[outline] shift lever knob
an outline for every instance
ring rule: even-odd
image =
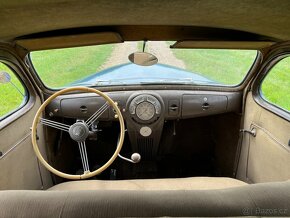
[[[138,153],[133,153],[131,156],[131,160],[135,163],[136,163],[140,162],[141,158],[141,155]]]
[[[138,153],[134,153],[131,155],[131,159],[121,156],[123,155],[118,154],[119,157],[124,160],[135,164],[136,163],[140,162],[141,158],[141,155]]]

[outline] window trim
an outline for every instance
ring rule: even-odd
[[[286,52],[279,53],[273,56],[267,61],[265,66],[263,66],[263,67],[253,83],[253,96],[255,100],[260,106],[284,119],[288,121],[290,121],[290,112],[282,108],[277,105],[270,102],[264,97],[261,91],[261,87],[264,80],[268,74],[269,74],[273,67],[275,67],[279,62],[288,57],[290,57],[290,51],[286,51]]]
[[[7,118],[12,115],[16,112],[20,110],[28,103],[29,99],[29,94],[28,89],[26,85],[22,79],[16,71],[4,60],[0,59],[0,65],[1,63],[3,64],[11,70],[11,71],[14,75],[19,81],[23,87],[24,91],[24,98],[20,105],[16,108],[7,113],[0,117],[0,122],[1,122]]]
[[[0,121],[0,131],[5,128],[9,125],[29,112],[32,107],[33,107],[35,103],[36,97],[35,89],[33,87],[31,83],[22,72],[24,72],[24,69],[22,69],[22,65],[17,56],[5,47],[1,47],[0,54],[0,58],[1,62],[7,65],[19,78],[24,85],[26,89],[27,93],[27,98],[26,103],[22,105],[23,106],[19,108],[11,114]]]
[[[209,85],[199,84],[195,85],[167,84],[159,85],[153,84],[149,84],[145,86],[141,84],[132,85],[124,86],[120,85],[108,86],[88,86],[88,87],[97,89],[101,91],[108,91],[140,90],[140,86],[144,90],[153,90],[155,89],[170,90],[180,89],[185,90],[194,90],[217,91],[236,91],[238,92],[244,89],[253,76],[255,71],[259,67],[262,62],[263,58],[263,54],[261,50],[256,49],[258,50],[252,49],[256,51],[256,55],[254,60],[242,81],[238,84],[234,85]],[[50,95],[61,89],[62,88],[51,88],[45,85],[45,84],[41,79],[33,65],[31,58],[31,54],[29,51],[26,55],[25,60],[29,66],[31,75],[35,78],[36,83],[43,93]]]

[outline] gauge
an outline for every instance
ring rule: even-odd
[[[155,108],[153,104],[146,101],[143,102],[137,105],[136,110],[136,114],[138,118],[144,121],[147,121],[151,119],[155,114]]]
[[[145,99],[146,98],[142,95],[136,98],[135,99],[135,103],[138,104],[144,101]]]
[[[135,114],[135,112],[136,106],[133,104],[131,104],[129,108],[129,110],[131,114]]]
[[[140,133],[143,137],[147,137],[151,135],[152,131],[152,129],[150,127],[144,126],[142,128],[141,126]]]

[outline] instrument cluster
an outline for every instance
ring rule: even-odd
[[[160,102],[157,98],[152,95],[148,94],[143,94],[136,96],[131,102],[129,106],[129,112],[132,117],[136,122],[141,123],[151,123],[157,120],[161,114],[161,106]]]

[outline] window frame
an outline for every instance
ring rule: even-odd
[[[218,84],[214,85],[198,84],[194,84],[190,85],[186,84],[161,84],[163,85],[155,84],[139,84],[123,86],[124,85],[114,85],[96,86],[94,85],[86,86],[91,88],[95,88],[101,91],[105,91],[110,90],[110,91],[133,90],[140,90],[140,86],[144,90],[160,89],[169,90],[179,89],[186,90],[193,90],[216,91],[239,91],[243,90],[254,75],[255,70],[259,67],[263,59],[263,53],[258,49],[252,49],[256,51],[256,55],[254,60],[244,77],[240,83],[235,85],[224,85]],[[49,87],[42,81],[33,64],[31,57],[31,51],[26,54],[25,60],[29,66],[32,73],[32,75],[35,79],[38,85],[45,94],[51,95],[57,91],[61,90],[61,88],[53,88]],[[239,49],[242,50],[244,49]]]
[[[263,95],[261,88],[262,84],[264,80],[271,71],[279,62],[288,57],[290,58],[290,52],[289,50],[274,55],[270,57],[268,61],[266,61],[266,64],[262,67],[260,72],[256,78],[253,84],[253,95],[254,99],[260,106],[284,119],[288,121],[290,121],[290,112],[267,100]]]
[[[24,91],[24,98],[21,104],[16,108],[7,113],[0,117],[0,122],[2,122],[9,117],[15,113],[23,108],[28,102],[30,98],[29,92],[27,86],[17,72],[11,65],[12,64],[7,61],[2,59],[0,59],[0,63],[4,64],[5,66],[9,68],[14,75],[19,81],[23,87]]]

